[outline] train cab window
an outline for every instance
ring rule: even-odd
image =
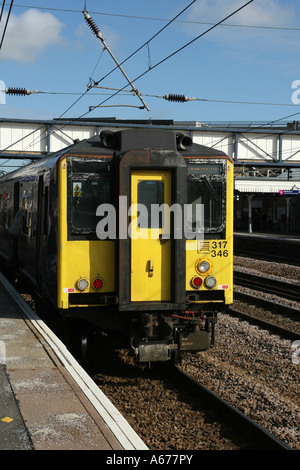
[[[140,228],[162,228],[162,215],[160,211],[158,220],[151,220],[151,205],[162,205],[164,202],[164,183],[160,181],[142,180],[144,181],[139,181],[137,189],[138,193],[137,197],[138,203],[146,207],[147,212],[142,210],[140,211],[139,218],[139,224]]]
[[[72,193],[71,216],[72,227],[76,229],[95,232],[98,219],[96,213],[97,208],[100,204],[109,203],[111,198],[110,191],[110,181],[101,178],[97,175],[90,175],[83,179],[73,178],[72,181]]]
[[[220,232],[224,229],[225,219],[225,211],[224,207],[225,195],[225,180],[223,166],[222,164],[214,163],[204,163],[188,162],[187,195],[187,203],[192,205],[192,214],[191,229],[195,231],[196,225],[196,205],[198,204],[203,205],[204,213],[204,233],[213,233]]]
[[[100,218],[96,216],[98,205],[111,203],[113,195],[112,187],[111,166],[110,162],[104,162],[97,159],[73,158],[69,160],[68,171],[68,226],[69,236],[77,238],[93,239],[96,238],[96,228]]]

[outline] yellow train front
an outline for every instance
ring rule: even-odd
[[[232,270],[233,164],[225,154],[194,144],[186,137],[167,131],[133,129],[114,133],[104,131],[95,156],[95,141],[86,148],[84,143],[73,148],[59,161],[58,174],[60,200],[59,211],[58,307],[65,314],[78,316],[107,330],[117,329],[130,337],[132,347],[139,362],[166,361],[185,351],[197,351],[209,348],[214,343],[214,329],[217,312],[223,311],[232,301]],[[196,206],[202,207],[202,226],[198,227]]]
[[[31,164],[0,179],[0,215],[2,222],[0,229],[0,254],[10,266],[31,281],[39,293],[61,316],[71,328],[73,339],[80,336],[83,345],[86,341],[82,322],[110,331],[115,330],[128,338],[138,362],[166,361],[178,357],[183,351],[202,351],[214,344],[214,329],[218,312],[223,312],[232,301],[233,285],[233,163],[224,153],[193,143],[189,137],[167,130],[133,128],[117,132],[103,131],[100,135],[78,143],[56,154]]]

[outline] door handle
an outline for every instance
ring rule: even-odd
[[[152,257],[149,261],[148,259],[147,265],[148,263],[148,276],[151,277],[153,276],[154,266]]]
[[[163,234],[159,234],[159,238],[161,245],[165,244],[166,242],[170,240],[170,235],[166,234],[165,235]]]

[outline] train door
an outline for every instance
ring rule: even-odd
[[[13,223],[15,232],[13,238],[13,262],[17,267],[18,259],[18,242],[19,226],[20,222],[19,221],[19,207],[20,187],[19,182],[15,182],[17,183],[14,183],[14,192],[13,209],[13,213],[14,221]]]
[[[36,229],[36,235],[35,239],[36,243],[35,247],[35,251],[36,273],[35,273],[38,286],[41,291],[45,289],[46,279],[46,273],[44,269],[46,253],[48,243],[47,239],[48,225],[48,220],[49,188],[47,179],[47,175],[40,175],[38,183],[37,208]]]
[[[176,151],[160,151],[144,149],[145,150],[130,150],[122,156],[119,169],[119,241],[116,259],[116,269],[118,273],[118,287],[119,311],[153,311],[182,310],[186,307],[185,290],[185,269],[186,261],[184,236],[178,236],[178,227],[183,227],[183,210],[186,199],[186,163],[182,156]],[[154,212],[155,218],[151,212],[151,208],[164,205],[164,211],[161,215]],[[180,213],[175,216],[176,208],[181,209]]]
[[[38,189],[37,210],[36,233],[36,248],[35,252],[36,256],[36,277],[38,284],[39,288],[41,288],[41,274],[42,272],[41,267],[42,255],[43,229],[42,231],[43,223],[43,192],[44,186],[43,175],[39,176]]]
[[[141,170],[132,170],[131,175],[131,217],[130,221],[131,259],[131,302],[160,301],[171,302],[172,266],[171,254],[172,246],[172,241],[170,237],[170,213],[168,209],[171,205],[171,171]]]

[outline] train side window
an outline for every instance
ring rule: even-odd
[[[48,232],[48,186],[45,186],[44,201],[44,234],[45,236]]]
[[[158,181],[144,180],[138,182],[137,193],[137,203],[145,206],[147,210],[147,214],[142,210],[140,211],[139,218],[139,224],[140,228],[162,228],[162,212],[159,213],[159,221],[151,220],[151,207],[153,204],[161,206],[164,202],[164,181]]]
[[[1,194],[0,195],[0,200],[1,218],[0,216],[1,223],[3,227],[8,225],[10,220],[10,215],[11,197],[10,192],[6,191]]]
[[[21,225],[22,233],[27,236],[31,236],[32,220],[32,211],[33,199],[32,190],[30,189],[26,189],[23,191],[22,204],[22,218]]]

